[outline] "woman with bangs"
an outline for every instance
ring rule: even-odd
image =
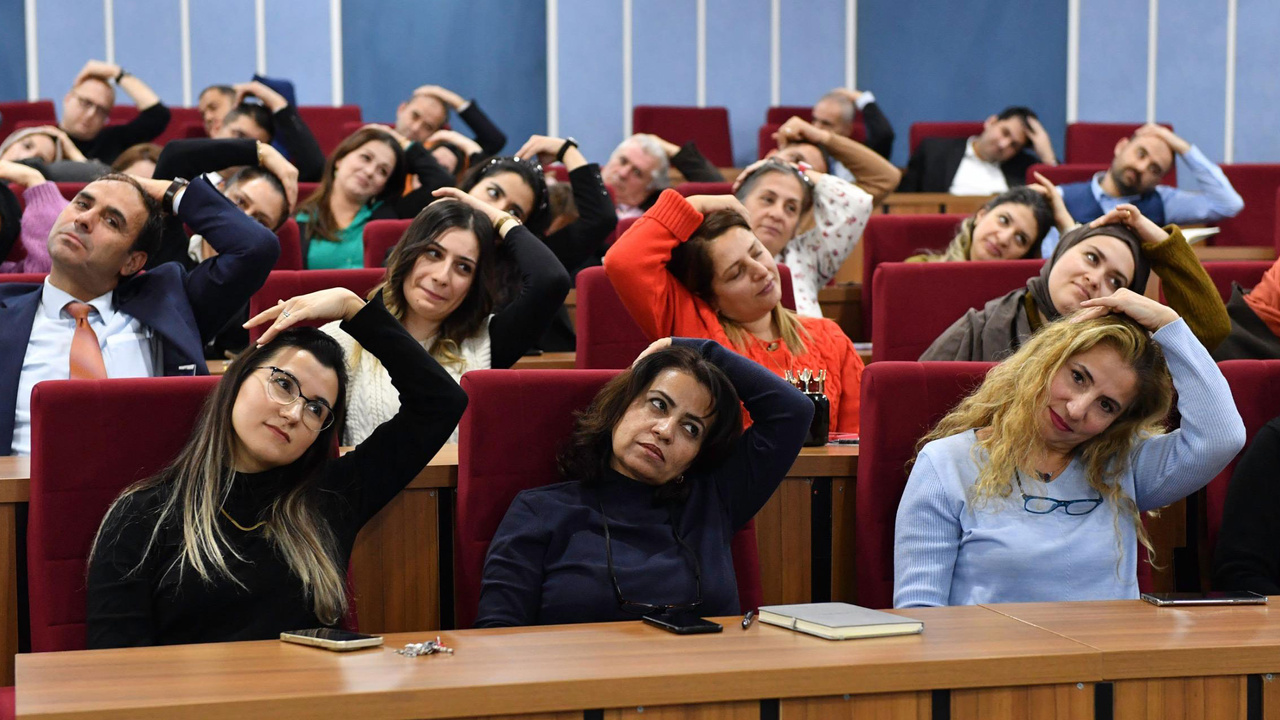
[[[753,360],[779,376],[806,369],[827,372],[825,391],[830,403],[830,428],[839,432],[858,433],[860,382],[863,364],[844,331],[829,319],[800,316],[782,306],[780,275],[772,254],[752,231],[747,208],[733,196],[694,196],[686,199],[673,190],[665,190],[655,204],[611,247],[604,260],[604,268],[626,308],[649,338],[673,336],[709,338]]]
[[[1213,359],[1174,310],[1124,288],[1108,296],[1083,300],[1081,312],[1040,329],[923,438],[897,512],[894,547],[894,607],[1137,598],[1137,543],[1153,551],[1139,514],[1171,504],[1205,486],[1244,445],[1244,427],[1227,384]],[[1181,427],[1166,433],[1163,429],[1176,388]]]
[[[368,296],[380,299],[405,329],[456,380],[471,369],[510,368],[538,340],[567,295],[570,280],[552,253],[515,218],[452,187],[435,191],[440,200],[425,208],[409,227],[389,255],[386,278]],[[340,434],[344,445],[358,445],[399,410],[400,398],[381,359],[361,349],[358,339],[346,333],[336,322],[320,329],[332,336],[345,351],[350,378],[349,413]],[[494,284],[496,243],[500,241],[517,271],[517,286],[505,307],[496,308]],[[455,430],[449,442],[457,442]]]

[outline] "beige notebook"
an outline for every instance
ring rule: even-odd
[[[834,640],[922,633],[923,622],[897,615],[840,602],[798,604],[765,606],[759,609],[759,621]]]

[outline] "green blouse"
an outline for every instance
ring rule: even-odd
[[[351,269],[364,267],[363,228],[383,201],[379,201],[362,206],[348,226],[337,232],[340,242],[333,242],[314,236],[308,246],[305,267],[309,269]],[[308,213],[300,212],[294,217],[299,224],[309,223],[312,219]]]

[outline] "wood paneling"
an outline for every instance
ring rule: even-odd
[[[932,692],[918,692],[887,693],[876,695],[851,695],[781,700],[779,720],[932,720]]]
[[[1217,676],[1212,677],[1147,679],[1116,682],[1114,688],[1114,717],[1126,720],[1246,720],[1246,676]]]
[[[741,701],[737,702],[674,706],[646,706],[606,710],[604,714],[604,720],[760,720],[760,701]]]
[[[1269,680],[1266,673],[1262,679],[1262,688],[1263,720],[1280,720],[1280,677],[1271,672]]]
[[[1081,683],[1023,687],[989,688],[951,691],[951,720],[1092,720],[1094,713],[1094,698],[1092,683]]]
[[[757,538],[762,584],[763,601],[765,605],[807,602],[811,597],[812,568],[811,537],[811,501],[812,481],[808,478],[786,478],[756,517]]]
[[[16,505],[9,503],[0,503],[0,622],[4,625],[0,639],[0,685],[12,685],[14,681],[14,661],[18,648],[18,617],[17,556],[18,548],[16,522]]]
[[[832,502],[832,537],[831,600],[854,603],[856,599],[855,575],[856,547],[854,538],[855,516],[855,478],[833,478],[831,484]]]
[[[402,492],[363,528],[357,538],[352,557],[352,569],[361,631],[374,634],[431,630],[440,628],[440,588],[438,548],[438,510],[440,491],[433,489],[413,489]]]

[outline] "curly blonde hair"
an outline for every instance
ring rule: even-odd
[[[1173,385],[1163,353],[1144,328],[1124,316],[1111,315],[1073,324],[1068,317],[1046,325],[1014,354],[989,372],[984,382],[947,415],[918,443],[917,450],[928,442],[974,429],[991,429],[980,435],[971,452],[980,470],[969,497],[977,506],[990,499],[1012,495],[1015,473],[1034,474],[1035,461],[1046,448],[1038,429],[1053,378],[1070,358],[1102,344],[1115,350],[1136,375],[1137,386],[1134,399],[1105,431],[1076,447],[1072,453],[1082,461],[1087,482],[1108,503],[1118,508],[1116,533],[1121,512],[1133,521],[1137,536],[1154,562],[1154,548],[1142,524],[1135,501],[1124,492],[1119,480],[1127,468],[1132,450],[1142,440],[1165,432],[1164,421],[1172,405]]]

